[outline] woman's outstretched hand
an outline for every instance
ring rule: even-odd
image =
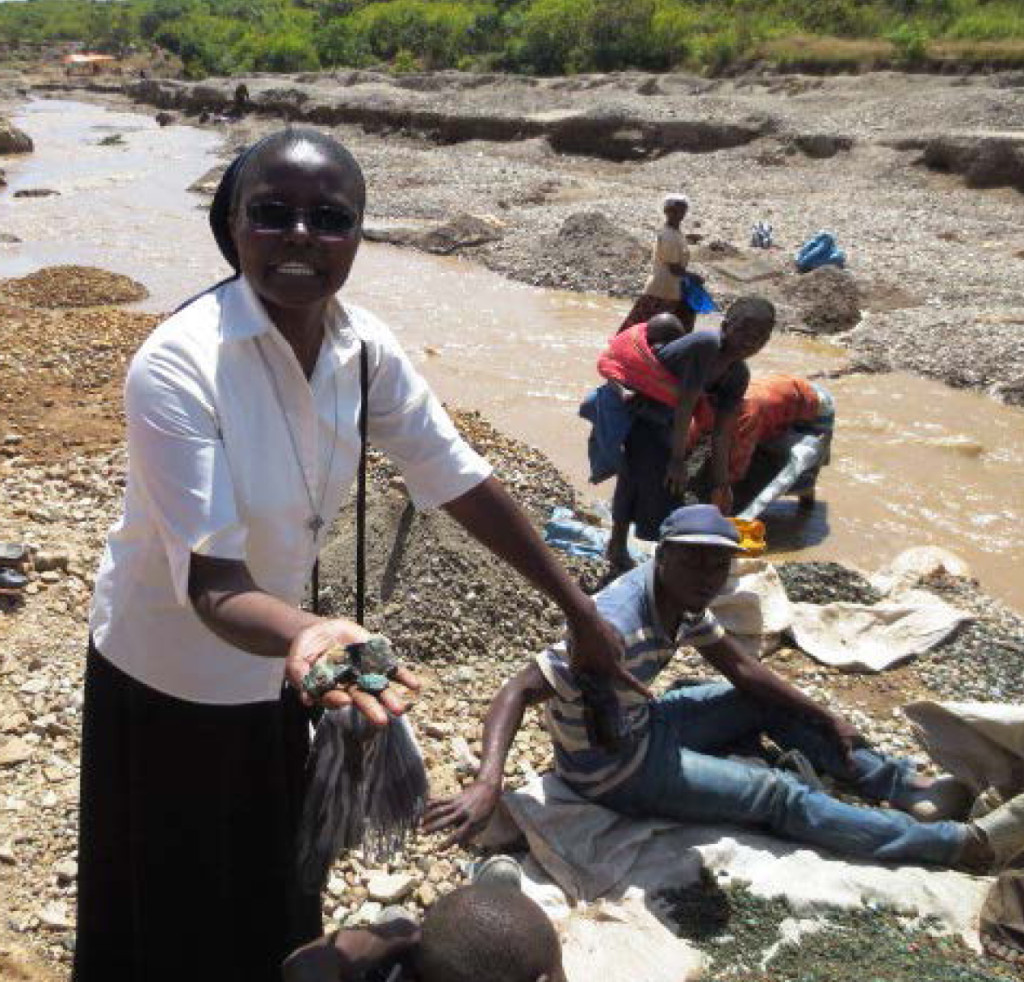
[[[285,670],[287,681],[299,692],[304,705],[317,703],[331,710],[353,704],[372,723],[383,727],[388,721],[387,711],[396,716],[406,712],[407,704],[389,687],[376,696],[350,685],[328,691],[317,701],[303,690],[303,680],[313,666],[327,651],[336,646],[365,641],[371,633],[355,622],[342,619],[324,619],[303,629],[295,636],[286,659]],[[415,694],[422,685],[414,674],[400,666],[394,676],[395,680]]]

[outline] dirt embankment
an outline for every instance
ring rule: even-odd
[[[271,76],[190,83],[149,79],[125,84],[120,93],[160,109],[164,122],[204,120],[222,130],[233,148],[290,119],[332,128],[360,158],[371,184],[367,237],[429,251],[461,255],[530,284],[632,297],[641,290],[664,192],[684,189],[693,203],[685,228],[694,250],[693,261],[721,302],[755,292],[777,302],[783,327],[831,335],[854,350],[854,366],[873,371],[906,369],[1024,405],[1024,350],[1018,341],[1024,314],[1018,283],[1024,270],[1023,80],[1019,74],[958,78],[885,73],[836,78],[767,75],[725,80],[631,74],[544,79],[448,73],[396,77],[367,71],[289,77]],[[846,270],[798,276],[791,255],[804,240],[824,228],[834,232],[848,257]],[[749,246],[751,225],[760,219],[773,224],[774,246],[765,250]]]

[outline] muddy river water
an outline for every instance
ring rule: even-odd
[[[767,512],[771,550],[778,555],[838,559],[871,571],[911,544],[938,544],[966,558],[988,591],[1024,612],[1024,552],[1015,541],[1024,512],[1024,412],[923,379],[898,374],[844,378],[828,383],[836,399],[838,424],[831,466],[823,472],[816,509],[806,517],[787,499]],[[24,108],[14,121],[35,139],[35,154],[5,162],[10,188],[0,200],[0,231],[20,237],[21,244],[0,245],[0,277],[17,276],[58,262],[92,265],[131,275],[149,287],[148,310],[168,311],[227,272],[207,229],[204,202],[185,188],[214,164],[221,141],[215,134],[182,125],[160,129],[147,117],[80,103],[36,100]],[[627,304],[603,297],[542,290],[510,282],[471,263],[366,243],[361,251],[345,294],[385,318],[437,392],[447,401],[484,412],[500,429],[545,451],[590,498],[609,498],[611,485],[589,486],[586,479],[585,426],[575,415],[579,399],[597,382],[593,364],[603,342],[621,318]],[[792,336],[777,337],[753,365],[755,373],[778,371],[807,374],[841,364],[842,349]],[[52,188],[59,196],[13,199],[12,192],[24,188]]]

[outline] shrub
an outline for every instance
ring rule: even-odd
[[[928,34],[922,27],[904,23],[888,34],[887,38],[893,45],[895,53],[898,59],[908,65],[914,65],[922,63],[927,56]]]
[[[369,51],[380,60],[392,60],[402,51],[407,51],[422,59],[427,68],[452,68],[464,54],[473,54],[480,38],[475,26],[478,20],[493,14],[493,8],[485,4],[471,4],[445,0],[388,0],[363,7],[346,19],[356,49]]]
[[[407,49],[402,49],[396,53],[391,63],[390,68],[391,72],[395,74],[409,74],[418,72],[422,70],[422,66],[420,62],[412,52]]]

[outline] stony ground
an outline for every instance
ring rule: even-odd
[[[960,939],[936,934],[928,920],[871,902],[856,910],[835,909],[813,919],[798,917],[784,897],[767,899],[756,896],[741,881],[722,886],[706,873],[701,882],[685,888],[666,891],[658,897],[681,936],[705,950],[712,960],[707,982],[846,982],[850,979],[891,982],[995,982],[1019,977],[1011,967],[990,961],[980,962]]]
[[[34,554],[32,581],[23,598],[0,598],[0,890],[8,899],[0,928],[0,976],[33,978],[64,974],[73,944],[76,865],[75,844],[80,692],[91,582],[106,531],[119,512],[125,463],[118,395],[126,361],[153,321],[109,307],[54,309],[12,301],[19,285],[2,284],[0,311],[0,389],[23,394],[0,439],[0,538],[29,542]],[[429,683],[413,712],[435,794],[451,793],[469,781],[480,738],[481,719],[491,694],[536,650],[559,636],[558,612],[501,569],[444,515],[412,516],[400,480],[384,459],[373,458],[371,472],[369,623],[388,632]],[[932,657],[874,678],[841,675],[822,668],[791,648],[772,656],[771,665],[849,715],[881,748],[919,753],[895,707],[924,694],[954,695],[959,678],[978,679],[978,653],[984,654],[987,674],[1008,698],[1018,696],[1024,661],[1024,626],[1018,618],[982,597],[968,581],[936,584],[936,588],[975,609],[980,619]],[[340,862],[325,894],[325,916],[330,923],[358,923],[394,899],[419,909],[462,880],[468,853],[419,837],[404,857],[385,868],[368,868],[355,856]],[[571,487],[542,455],[498,433],[476,414],[456,413],[458,424],[539,523],[555,502],[574,501]],[[870,587],[859,574],[834,564],[788,564],[783,578],[795,599],[870,599]],[[353,548],[351,515],[342,514],[324,561],[324,600],[336,610],[351,611]],[[531,713],[513,748],[506,775],[513,786],[550,766],[550,752],[537,715]],[[708,675],[699,656],[683,655],[664,681]],[[589,590],[606,574],[602,564],[571,560],[571,568]],[[57,330],[64,339],[59,357],[40,356]],[[104,329],[98,351],[85,342],[99,325]],[[102,367],[87,387],[84,362]],[[82,281],[96,282],[96,273],[82,272]]]

